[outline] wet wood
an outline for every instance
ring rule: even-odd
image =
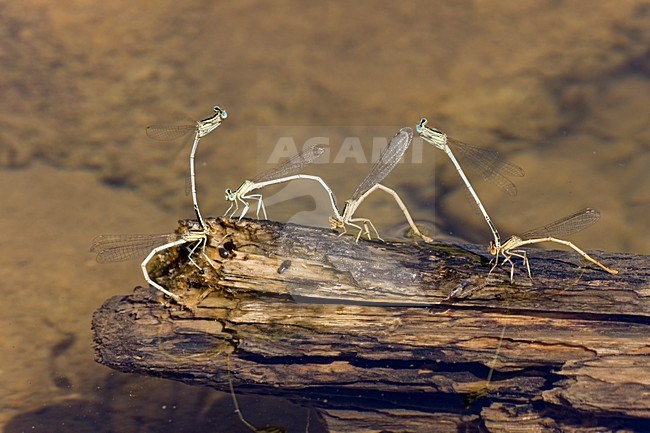
[[[247,220],[237,224],[219,219],[208,221],[213,231],[204,259],[199,260],[202,272],[188,263],[186,248],[161,253],[150,273],[167,288],[182,296],[182,305],[164,299],[155,291],[138,287],[133,294],[108,300],[94,315],[95,347],[98,361],[115,369],[211,386],[226,391],[229,365],[237,392],[277,395],[318,410],[332,432],[597,431],[619,428],[642,432],[650,417],[650,260],[644,255],[597,253],[594,257],[621,272],[615,277],[590,266],[579,270],[580,259],[569,252],[529,250],[535,280],[531,281],[519,271],[516,285],[510,285],[507,269],[498,269],[488,278],[489,263],[482,246],[369,242],[340,237],[330,230]]]

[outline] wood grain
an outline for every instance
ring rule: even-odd
[[[238,392],[277,395],[318,410],[332,432],[523,431],[644,431],[650,419],[650,291],[648,257],[628,254],[593,253],[598,259],[621,272],[615,277],[590,266],[579,270],[580,259],[568,252],[529,250],[534,276],[532,283],[522,272],[516,274],[518,285],[510,285],[507,269],[499,269],[488,278],[489,260],[476,245],[358,242],[325,229],[247,220],[237,223],[221,219],[208,219],[212,232],[206,258],[200,261],[203,273],[188,263],[184,247],[162,253],[149,269],[156,280],[182,297],[181,305],[166,300],[151,289],[137,288],[133,294],[108,300],[95,314],[93,322],[97,360],[117,370],[153,375],[227,390],[228,364]],[[189,222],[181,221],[181,232]]]

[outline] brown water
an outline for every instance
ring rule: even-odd
[[[218,3],[209,1],[75,0],[64,2],[31,0],[0,3],[0,183],[2,187],[2,293],[5,310],[0,321],[0,423],[6,431],[118,431],[123,432],[210,431],[217,421],[227,431],[243,431],[223,394],[167,382],[113,373],[92,361],[90,314],[109,296],[128,293],[142,281],[137,262],[99,266],[87,251],[91,239],[99,233],[163,233],[174,229],[176,219],[193,216],[189,198],[184,195],[185,157],[174,144],[151,143],[143,133],[144,125],[182,113],[206,117],[216,103],[228,109],[229,117],[219,129],[203,141],[199,161],[199,188],[203,214],[211,217],[225,210],[222,191],[258,171],[264,143],[258,142],[257,127],[287,125],[330,126],[342,133],[355,125],[414,125],[422,115],[457,139],[498,150],[526,169],[526,177],[517,181],[519,195],[513,200],[486,184],[476,185],[494,220],[506,235],[545,223],[588,205],[604,213],[599,224],[570,238],[583,248],[649,253],[650,172],[649,79],[650,9],[644,1],[528,1],[490,2],[334,2],[310,4],[299,1]],[[400,167],[385,182],[400,191],[418,219],[435,219],[443,231],[484,244],[490,238],[485,226],[465,200],[462,186],[442,153],[427,148],[423,164]],[[244,399],[243,410],[254,419],[303,431],[305,413],[287,404]],[[319,167],[342,201],[369,169],[351,165],[350,169]],[[401,221],[390,203],[375,198],[366,205],[381,230]],[[289,219],[294,208],[269,206],[272,218]]]

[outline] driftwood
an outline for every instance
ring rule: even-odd
[[[153,375],[228,391],[228,368],[237,392],[276,395],[317,409],[331,432],[395,432],[522,431],[549,432],[646,431],[650,425],[650,262],[647,257],[628,254],[595,253],[594,257],[621,272],[614,277],[592,266],[579,268],[581,258],[569,252],[530,250],[529,256],[534,278],[531,282],[519,268],[516,285],[510,285],[508,269],[499,268],[490,276],[484,246],[411,243],[354,242],[353,236],[339,237],[331,230],[246,220],[239,223],[210,219],[211,234],[205,257],[197,256],[203,272],[188,263],[186,247],[162,252],[149,269],[158,282],[182,297],[181,305],[164,298],[152,289],[137,288],[133,295],[111,298],[95,313],[93,324],[97,361],[118,370]],[[180,232],[189,224],[181,221]]]

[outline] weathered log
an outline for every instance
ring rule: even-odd
[[[238,392],[276,395],[318,409],[332,432],[552,431],[601,431],[615,428],[644,432],[650,419],[650,261],[644,255],[595,253],[596,258],[621,272],[614,277],[594,267],[576,269],[577,257],[569,252],[533,250],[529,255],[534,278],[531,282],[522,271],[515,276],[521,285],[511,285],[506,269],[498,269],[488,278],[489,259],[478,253],[485,247],[462,245],[368,242],[340,236],[329,230],[270,222],[210,220],[211,234],[205,257],[197,259],[203,271],[188,263],[186,247],[162,252],[149,271],[156,280],[182,297],[181,305],[164,299],[155,290],[139,288],[132,295],[110,299],[93,316],[97,361],[118,370],[158,376],[228,390],[228,368]],[[180,232],[189,222],[181,222]]]

